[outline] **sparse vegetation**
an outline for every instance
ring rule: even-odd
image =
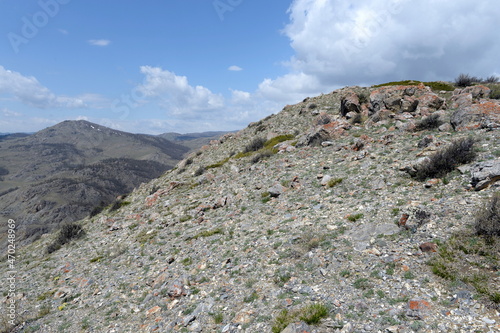
[[[310,325],[315,325],[320,323],[321,319],[328,316],[329,310],[326,306],[320,303],[313,304],[307,305],[299,309],[291,311],[286,310],[282,310],[275,319],[272,329],[272,333],[279,333],[283,331],[289,324],[295,321],[300,320]]]
[[[341,183],[345,179],[341,178],[333,178],[329,180],[327,184],[330,188],[335,186]]]
[[[443,124],[438,114],[431,114],[430,116],[424,117],[419,121],[416,124],[416,130],[420,131],[425,130],[431,130],[437,128]]]
[[[452,171],[458,166],[473,161],[476,155],[474,148],[475,139],[470,138],[455,140],[448,146],[441,149],[432,155],[421,164],[416,167],[417,171],[416,170],[415,178],[422,181],[428,179],[428,178],[441,177]]]
[[[81,227],[79,224],[73,223],[65,224],[60,228],[56,240],[47,247],[47,253],[52,253],[56,251],[69,242],[74,239],[77,239],[85,235],[85,231]]]
[[[360,219],[364,216],[362,213],[358,213],[356,214],[351,214],[347,216],[347,219],[352,222],[355,222]]]
[[[452,281],[461,281],[470,285],[475,288],[477,292],[493,302],[499,304],[500,300],[498,290],[498,286],[495,281],[497,274],[495,267],[500,266],[500,241],[499,237],[483,237],[463,231],[454,234],[446,241],[440,245],[437,255],[432,258],[428,263],[433,273],[441,278]]]
[[[456,78],[454,82],[457,87],[464,87],[471,86],[475,84],[482,83],[490,84],[494,84],[499,82],[499,78],[495,76],[490,76],[485,79],[467,74],[462,73]]]
[[[267,141],[263,138],[259,137],[255,138],[249,143],[249,144],[245,146],[244,153],[256,152],[257,151],[264,147],[264,145],[266,142]]]
[[[478,235],[489,236],[500,236],[500,192],[495,192],[492,197],[477,213],[475,224],[475,230]]]
[[[439,81],[425,82],[418,81],[412,80],[404,80],[406,81],[402,81],[390,82],[373,86],[374,88],[387,86],[402,85],[418,85],[422,83],[426,86],[430,87],[432,90],[437,91],[452,91],[456,88],[454,87],[448,83]]]

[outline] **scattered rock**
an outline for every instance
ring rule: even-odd
[[[429,242],[425,242],[427,243],[422,243],[419,247],[422,252],[437,252],[437,248],[438,248],[437,244]]]
[[[471,166],[470,169],[472,177],[471,184],[474,190],[478,191],[482,190],[486,188],[492,184],[500,180],[500,159],[493,160],[477,163]]]

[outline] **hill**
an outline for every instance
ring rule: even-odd
[[[208,131],[210,132],[178,134],[180,133],[166,133],[159,135],[161,137],[171,141],[188,147],[192,149],[198,149],[201,147],[210,143],[210,141],[218,139],[229,132],[217,131]]]
[[[489,98],[490,90],[482,85],[454,90],[449,83],[436,90],[422,84],[409,82],[378,87],[348,87],[284,107],[282,111],[252,124],[237,133],[231,133],[189,155],[162,176],[138,187],[126,199],[127,203],[46,236],[19,250],[11,267],[0,266],[3,274],[15,269],[15,293],[4,296],[3,305],[16,304],[15,332],[310,332],[499,332],[500,200],[495,199],[500,177],[500,101]]]
[[[31,135],[9,135],[6,140],[0,140],[0,215],[18,220],[19,235],[20,239],[38,236],[57,227],[62,223],[71,222],[87,216],[95,207],[108,205],[119,195],[126,194],[142,183],[159,176],[178,162],[190,149],[159,137],[135,134],[118,131],[85,121],[66,121]],[[5,239],[5,225],[2,225],[3,242]]]

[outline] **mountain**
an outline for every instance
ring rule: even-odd
[[[160,134],[159,136],[166,139],[191,148],[192,149],[198,149],[198,148],[208,144],[213,140],[217,140],[220,137],[231,132],[217,131],[208,131],[210,132],[194,133],[188,133],[184,134],[174,133],[175,132]]]
[[[500,100],[489,98],[490,89],[482,85],[459,89],[442,82],[401,82],[371,87],[348,87],[292,105],[235,133],[230,133],[192,153],[160,177],[137,187],[124,201],[16,250],[16,261],[4,260],[0,268],[2,276],[13,270],[16,291],[0,299],[5,308],[14,303],[19,312],[12,325],[4,311],[6,329],[18,332],[293,332],[499,332],[500,204],[498,194],[500,175]]]
[[[87,216],[95,207],[108,205],[119,195],[126,194],[142,183],[159,176],[178,162],[190,149],[157,136],[133,134],[115,130],[85,121],[65,121],[31,135],[13,137],[0,141],[0,215],[17,220],[19,231],[19,239],[33,237],[52,230],[62,223],[71,222]],[[3,224],[2,232],[6,231]]]

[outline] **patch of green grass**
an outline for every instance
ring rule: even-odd
[[[230,160],[230,157],[229,157],[225,158],[225,159],[210,165],[206,166],[205,170],[206,169],[210,169],[217,168],[222,166]]]
[[[360,219],[365,215],[361,213],[356,213],[358,214],[351,214],[347,216],[347,219],[352,222],[355,222]]]
[[[411,85],[415,86],[420,84],[421,83],[422,83],[426,86],[430,87],[432,90],[437,91],[454,91],[455,87],[449,83],[443,82],[432,81],[430,82],[423,82],[415,80],[406,80],[404,81],[400,81],[390,82],[373,86],[372,85],[373,88],[389,86],[402,85]]]
[[[453,234],[447,241],[440,244],[437,254],[432,257],[428,262],[432,272],[436,275],[444,279],[451,281],[460,281],[474,287],[479,294],[494,302],[499,303],[498,286],[494,280],[499,274],[492,268],[500,266],[500,237],[491,236],[489,237],[483,237],[465,232]]]
[[[341,178],[333,178],[328,181],[327,186],[331,188],[331,187],[335,187],[333,186],[340,184],[345,179]]]
[[[323,318],[324,318],[328,316],[329,310],[325,305],[318,303],[314,303],[316,304],[312,304],[308,305],[301,309],[299,316],[299,319],[310,325],[318,324],[321,320]]]
[[[368,278],[359,278],[353,283],[353,287],[357,289],[360,289],[365,290],[371,287],[371,283],[370,283]]]
[[[140,244],[144,244],[150,241],[154,238],[155,238],[158,232],[156,230],[154,231],[150,231],[142,230],[136,237],[136,241],[140,243]]]
[[[192,216],[190,215],[184,215],[180,217],[179,220],[181,223],[184,222],[188,221],[192,219]]]
[[[295,136],[291,134],[286,134],[288,135],[279,135],[271,139],[266,141],[264,144],[264,148],[271,149],[276,145],[280,143],[285,141],[292,140],[296,137]]]
[[[207,230],[203,231],[192,237],[192,239],[195,239],[209,237],[218,234],[224,234],[224,230],[221,228],[215,228],[217,229]]]
[[[184,266],[188,266],[192,264],[193,262],[192,258],[188,257],[184,258],[181,262]]]
[[[223,322],[224,318],[224,316],[222,312],[216,312],[218,313],[214,313],[211,315],[213,319],[215,324],[221,324]]]
[[[322,318],[326,318],[329,313],[329,309],[325,305],[318,303],[307,305],[299,309],[291,311],[286,310],[282,310],[275,319],[272,328],[272,333],[279,333],[283,331],[289,324],[299,320],[303,321],[310,325],[314,325],[319,324]]]
[[[244,300],[245,303],[251,303],[259,298],[258,293],[255,291],[253,291],[250,295],[245,297]]]

